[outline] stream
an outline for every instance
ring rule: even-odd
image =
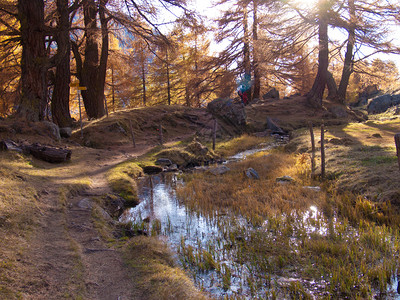
[[[178,173],[161,173],[145,177],[138,182],[139,197],[141,201],[139,205],[124,212],[119,221],[124,222],[132,221],[133,227],[154,235],[158,235],[170,245],[182,267],[189,271],[196,285],[216,298],[233,297],[237,296],[245,299],[260,298],[270,298],[272,290],[278,289],[276,294],[279,299],[288,299],[287,294],[279,289],[296,288],[296,283],[301,283],[307,293],[315,299],[327,296],[326,292],[320,293],[328,288],[329,283],[322,278],[317,281],[313,280],[299,279],[295,270],[292,277],[273,275],[269,272],[263,272],[269,265],[268,257],[261,262],[253,262],[249,259],[237,256],[236,247],[245,247],[246,242],[255,240],[266,244],[275,242],[273,230],[274,220],[265,220],[262,226],[255,227],[240,216],[216,213],[212,216],[206,216],[198,212],[191,211],[176,195],[176,188],[184,184]],[[307,235],[316,235],[325,236],[329,234],[330,226],[344,226],[336,223],[336,218],[328,222],[316,206],[312,206],[302,215],[281,216],[282,219],[289,217],[295,220],[293,224],[294,231],[301,231]],[[260,150],[253,150],[240,153],[230,158],[227,162],[241,160],[258,151],[264,151],[270,147],[265,147]],[[388,292],[393,296],[386,299],[399,299],[396,292],[398,281],[394,278],[388,288]],[[298,235],[294,234],[290,242],[295,248],[299,241]],[[266,236],[258,240],[261,231]]]

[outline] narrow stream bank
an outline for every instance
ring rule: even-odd
[[[139,197],[141,201],[139,205],[126,211],[121,218],[122,222],[131,221],[134,228],[152,235],[158,235],[167,242],[176,253],[182,267],[189,271],[198,287],[216,298],[239,297],[247,299],[258,298],[267,299],[275,297],[279,299],[290,299],[297,296],[303,298],[307,295],[314,299],[328,297],[335,287],[331,283],[338,279],[321,276],[316,280],[314,275],[304,276],[304,269],[300,273],[295,261],[288,261],[287,256],[300,258],[307,249],[307,242],[312,239],[321,240],[336,237],[349,241],[364,238],[361,233],[346,222],[341,221],[334,215],[327,219],[315,204],[311,206],[305,211],[295,211],[264,220],[261,224],[253,224],[247,219],[241,216],[218,211],[206,214],[190,210],[176,194],[176,189],[185,184],[179,174],[167,173],[160,174],[146,177],[139,181]],[[398,299],[397,286],[397,278],[391,276],[385,299]],[[227,161],[242,160],[258,150],[238,154]],[[372,292],[377,298],[379,293]],[[379,233],[372,232],[368,235]],[[320,247],[325,247],[321,242]],[[270,256],[264,255],[271,252]]]

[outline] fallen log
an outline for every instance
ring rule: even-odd
[[[45,146],[35,143],[35,144],[23,146],[24,150],[25,153],[29,153],[35,157],[35,158],[46,161],[52,163],[59,163],[67,161],[71,159],[71,157],[72,151],[68,149],[58,148],[53,147]]]
[[[21,152],[26,155],[30,154],[36,158],[47,162],[54,163],[59,163],[67,161],[71,159],[72,151],[68,149],[59,148],[48,146],[41,145],[37,143],[31,144],[18,144],[10,140],[2,140],[0,143],[0,151],[10,150],[13,151]]]

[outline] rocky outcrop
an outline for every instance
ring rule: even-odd
[[[243,130],[246,123],[246,116],[244,107],[242,103],[238,101],[231,99],[225,99],[219,98],[207,104],[207,109],[212,115],[218,119],[220,119],[233,126],[241,131]]]
[[[389,108],[400,104],[400,94],[392,94],[394,95],[388,94],[386,94],[372,99],[369,103],[367,107],[367,110],[369,114],[376,114],[385,112]]]
[[[366,87],[363,91],[359,93],[358,100],[357,102],[351,105],[351,106],[355,107],[367,105],[368,104],[368,100],[377,96],[381,92],[378,88],[376,84],[375,85],[371,85]]]

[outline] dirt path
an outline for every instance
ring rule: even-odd
[[[73,158],[71,164],[62,164],[53,171],[58,175],[42,183],[39,201],[41,212],[41,225],[32,241],[24,262],[32,269],[32,280],[23,288],[27,299],[120,299],[135,299],[133,284],[117,247],[112,247],[104,241],[96,228],[92,215],[93,197],[98,197],[110,192],[106,177],[106,172],[118,163],[134,156],[143,154],[147,148],[140,146],[135,149],[127,146],[111,151],[77,148],[73,149]],[[67,178],[86,175],[92,183],[90,189],[72,196],[65,191],[65,186],[62,182]]]

